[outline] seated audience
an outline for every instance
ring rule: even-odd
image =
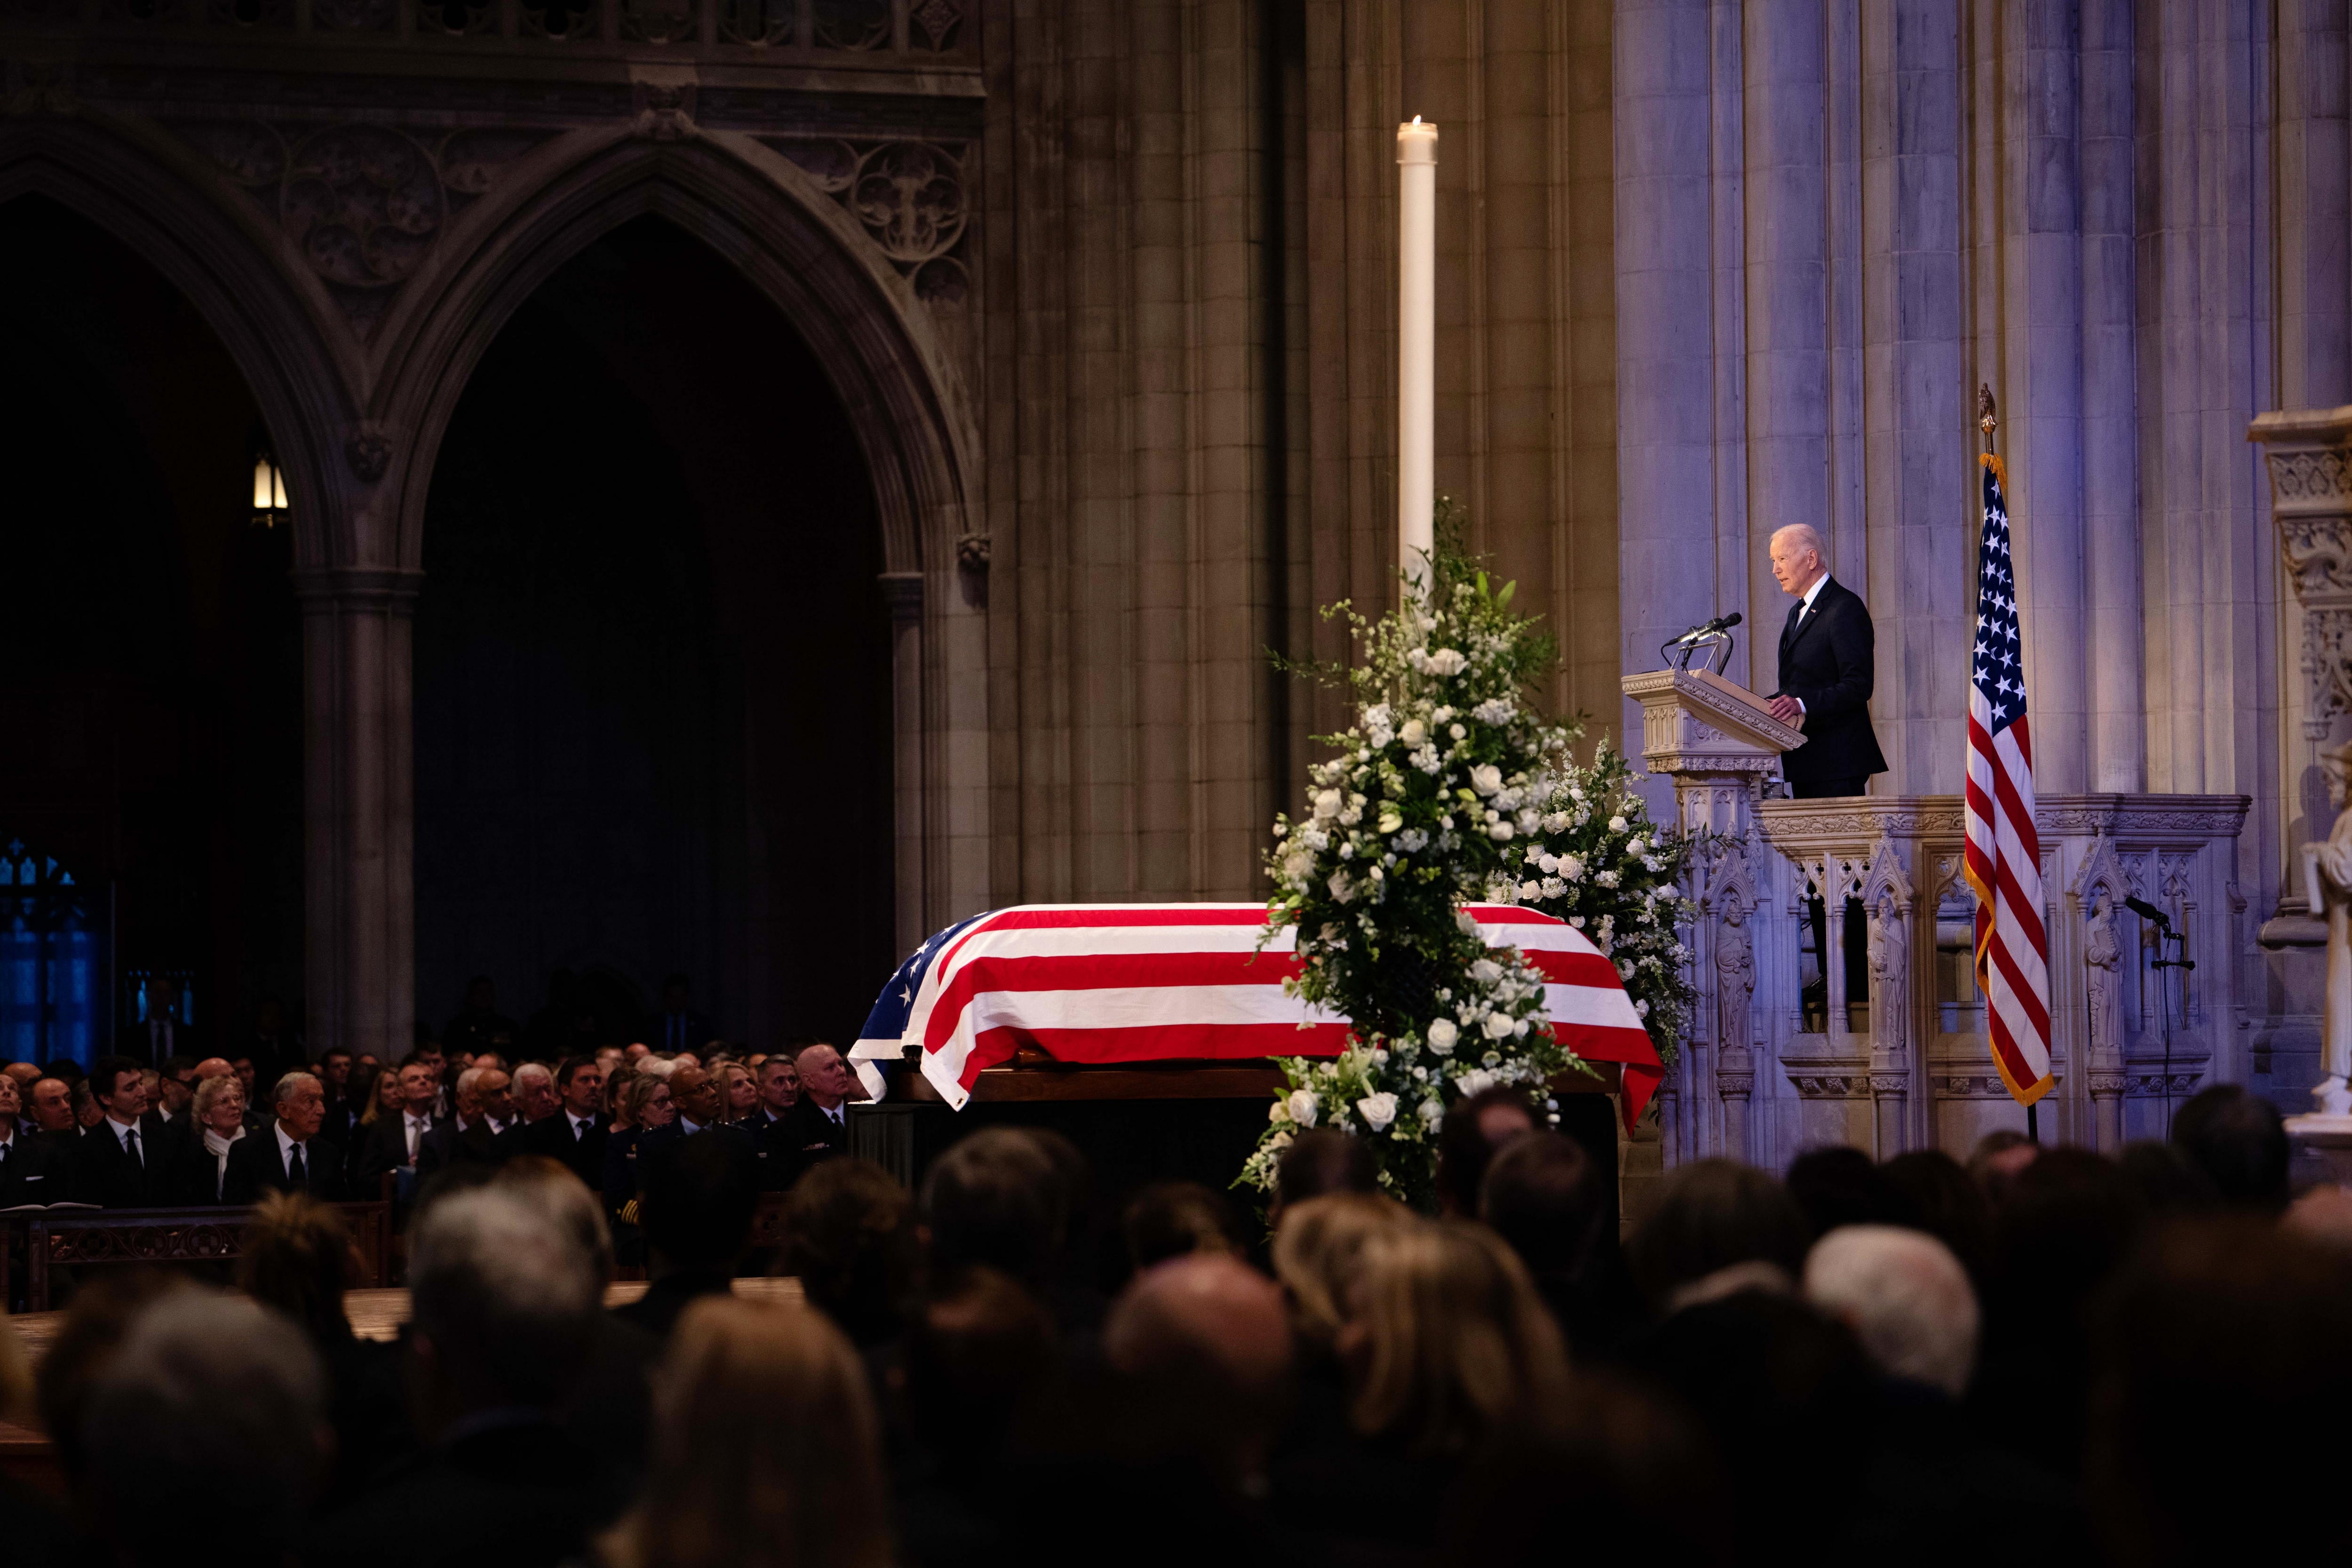
[[[614,1310],[619,1317],[666,1341],[685,1308],[698,1297],[729,1293],[737,1264],[748,1245],[758,1194],[756,1164],[747,1139],[710,1136],[685,1138],[645,1153],[638,1222],[644,1232],[652,1282],[643,1299]]]
[[[1920,1231],[1887,1226],[1854,1224],[1841,1226],[1818,1241],[1806,1260],[1802,1280],[1804,1299],[1853,1331],[1864,1352],[1881,1373],[1933,1388],[1956,1400],[1965,1394],[1973,1371],[1979,1322],[1978,1303],[1967,1274],[1947,1247]]]
[[[973,1266],[999,1269],[1045,1301],[1053,1294],[1070,1222],[1066,1185],[1040,1141],[1023,1129],[986,1128],[960,1140],[934,1161],[922,1184],[921,1210],[929,1233],[930,1266],[943,1275]]]
[[[1643,1304],[1625,1268],[1614,1226],[1608,1174],[1578,1142],[1556,1132],[1545,1131],[1510,1142],[1487,1166],[1477,1216],[1515,1250],[1558,1322],[1571,1352],[1579,1357],[1610,1355],[1641,1322]]]
[[[1240,1256],[1248,1250],[1234,1214],[1221,1194],[1201,1184],[1163,1182],[1149,1184],[1125,1207],[1120,1226],[1128,1267],[1138,1275],[1167,1260],[1201,1253]]]
[[[1756,1285],[1785,1291],[1792,1288],[1812,1237],[1805,1215],[1781,1184],[1764,1173],[1732,1161],[1710,1159],[1680,1165],[1668,1175],[1653,1213],[1636,1231],[1627,1247],[1627,1262],[1633,1279],[1654,1312],[1663,1315],[1717,1295]]]
[[[794,1186],[786,1201],[781,1272],[799,1279],[809,1304],[824,1312],[861,1349],[880,1345],[901,1332],[917,1276],[918,1247],[913,1199],[895,1177],[870,1161],[846,1158],[823,1163]]]
[[[554,1112],[513,1129],[500,1138],[500,1153],[505,1159],[530,1154],[552,1158],[573,1171],[591,1192],[602,1187],[610,1125],[601,1108],[603,1079],[593,1058],[579,1056],[565,1059],[549,1080],[557,1100]],[[517,1072],[536,1083],[535,1064],[526,1063]]]
[[[551,1568],[577,1558],[623,1504],[606,1460],[564,1434],[553,1414],[571,1394],[598,1341],[600,1304],[594,1261],[577,1237],[513,1194],[481,1187],[452,1194],[422,1208],[409,1232],[411,1404],[422,1451],[378,1476],[353,1504],[316,1522],[301,1553],[310,1568]]]
[[[2284,1211],[2289,1197],[2288,1172],[2291,1152],[2279,1110],[2239,1085],[2216,1084],[2197,1093],[2179,1107],[2172,1121],[2171,1141],[2211,1184],[2227,1207],[2273,1216]]]
[[[473,1066],[459,1072],[454,1094],[452,1116],[436,1122],[420,1144],[416,1165],[419,1182],[430,1179],[436,1173],[459,1163],[495,1164],[499,1159],[495,1141],[514,1120],[509,1074],[496,1066]]]
[[[1984,1190],[1958,1161],[1937,1149],[1908,1151],[1885,1162],[1882,1169],[1902,1195],[1910,1214],[1906,1222],[1944,1242],[1979,1287],[1990,1267],[1992,1244],[1992,1214]]]
[[[131,1568],[228,1568],[283,1561],[302,1530],[332,1442],[326,1384],[318,1358],[295,1324],[249,1300],[186,1289],[158,1300],[140,1313],[89,1387],[82,1420],[84,1517],[95,1522],[115,1562]]]
[[[394,1088],[380,1100],[377,1114],[351,1156],[350,1183],[352,1189],[372,1200],[377,1196],[387,1173],[403,1176],[402,1191],[414,1179],[417,1160],[436,1120],[433,1110],[438,1091],[434,1068],[425,1060],[413,1054],[393,1077]]]
[[[617,1219],[636,1197],[639,1186],[637,1172],[641,1144],[649,1133],[670,1125],[676,1115],[668,1084],[660,1077],[642,1072],[631,1079],[625,1105],[625,1124],[617,1117],[615,1128],[608,1131],[604,1165],[600,1186],[608,1217]]]
[[[0,1075],[0,1208],[70,1200],[65,1175],[68,1146],[40,1134],[24,1116],[19,1079]]]
[[[640,1502],[599,1545],[603,1568],[891,1568],[894,1558],[887,1529],[887,1496],[879,1465],[877,1425],[864,1370],[849,1342],[819,1313],[775,1310],[715,1298],[697,1303],[683,1316],[664,1364],[646,1484]]]
[[[229,1155],[247,1138],[243,1085],[232,1073],[200,1079],[192,1099],[191,1109],[194,1136],[178,1145],[172,1182],[174,1204],[206,1205],[239,1201],[227,1196]]]
[[[740,1061],[729,1060],[717,1069],[721,1077],[722,1121],[751,1129],[761,1106],[759,1087],[751,1069]]]
[[[285,1074],[272,1089],[273,1124],[266,1132],[238,1141],[226,1158],[221,1201],[237,1205],[255,1204],[264,1193],[299,1193],[326,1204],[346,1199],[343,1153],[320,1134],[327,1114],[323,1085],[309,1072]]]
[[[36,1131],[61,1140],[77,1139],[80,1131],[73,1103],[74,1086],[51,1073],[35,1080],[26,1091],[26,1102]]]
[[[2020,1131],[2004,1128],[1984,1135],[1975,1145],[1967,1163],[1967,1171],[1980,1185],[1990,1201],[1997,1205],[2004,1199],[2011,1183],[2040,1154],[2041,1146]]]
[[[367,1479],[415,1449],[404,1402],[399,1352],[394,1345],[356,1339],[344,1309],[344,1295],[352,1269],[352,1241],[336,1211],[298,1192],[277,1191],[263,1196],[250,1219],[236,1271],[237,1287],[247,1295],[282,1314],[302,1331],[324,1372],[329,1420],[336,1436],[329,1473],[320,1480],[320,1506],[337,1509],[352,1500]]]
[[[1449,1109],[1440,1131],[1436,1182],[1439,1210],[1443,1215],[1467,1217],[1476,1214],[1479,1191],[1487,1163],[1500,1149],[1515,1139],[1535,1131],[1538,1123],[1533,1097],[1525,1087],[1497,1087],[1466,1097]]]
[[[1839,1226],[1849,1225],[1910,1226],[1917,1219],[1901,1189],[1881,1166],[1861,1151],[1845,1145],[1811,1149],[1798,1155],[1789,1167],[1785,1186],[1804,1213],[1814,1238],[1824,1237]]]
[[[1326,1127],[1298,1132],[1277,1162],[1275,1190],[1269,1207],[1269,1225],[1278,1226],[1284,1210],[1289,1205],[1338,1192],[1370,1194],[1380,1192],[1377,1163],[1368,1142]]]
[[[147,1107],[141,1064],[125,1056],[101,1058],[91,1076],[91,1095],[104,1114],[100,1127],[87,1131],[75,1145],[71,1162],[70,1183],[75,1200],[105,1207],[143,1207],[167,1205],[172,1198],[163,1153],[148,1148],[139,1123]]]
[[[859,1093],[851,1068],[835,1047],[823,1043],[805,1046],[794,1058],[800,1087],[798,1098],[768,1134],[772,1165],[778,1168],[770,1179],[780,1177],[786,1186],[819,1162],[848,1152],[845,1105]]]

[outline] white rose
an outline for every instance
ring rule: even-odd
[[[1269,1122],[1278,1125],[1289,1120],[1289,1113],[1286,1099],[1278,1098],[1269,1106]]]
[[[1444,1107],[1436,1098],[1423,1100],[1417,1109],[1417,1113],[1430,1131],[1441,1131],[1444,1116]]]
[[[1328,819],[1337,816],[1342,808],[1343,800],[1340,792],[1336,789],[1323,789],[1315,795],[1315,815],[1319,819]]]
[[[1356,1109],[1367,1126],[1374,1132],[1384,1131],[1394,1120],[1399,1107],[1398,1098],[1394,1093],[1383,1091],[1358,1100]]]
[[[1608,830],[1613,833],[1622,833],[1627,830],[1628,825],[1627,819],[1621,816],[1616,816],[1610,818],[1607,824]]]
[[[1427,734],[1426,725],[1418,718],[1407,721],[1399,731],[1399,738],[1409,747],[1417,749],[1424,743]]]
[[[1481,984],[1491,985],[1501,978],[1502,973],[1500,965],[1491,958],[1482,958],[1473,963],[1471,969],[1472,977]]]
[[[1537,880],[1530,879],[1521,882],[1518,891],[1518,897],[1522,901],[1530,902],[1538,900],[1544,896],[1542,883]]]
[[[1328,879],[1328,886],[1334,899],[1342,903],[1349,902],[1354,895],[1354,888],[1346,872],[1342,870],[1334,873]]]
[[[1449,1054],[1454,1047],[1458,1037],[1458,1028],[1450,1018],[1439,1017],[1430,1023],[1426,1031],[1428,1041],[1433,1050],[1441,1055]]]
[[[1310,1128],[1315,1127],[1319,1112],[1319,1100],[1315,1093],[1307,1089],[1297,1089],[1287,1097],[1286,1107],[1291,1120],[1302,1127]]]
[[[1492,764],[1482,764],[1472,767],[1468,774],[1471,786],[1480,795],[1491,796],[1498,793],[1503,787],[1502,774],[1498,766]]]
[[[1637,857],[1643,854],[1647,847],[1644,840],[1639,837],[1630,839],[1626,847],[1627,853]]]
[[[1487,829],[1489,837],[1498,842],[1506,842],[1512,838],[1516,830],[1512,823],[1506,821],[1499,821],[1491,825]]]
[[[1429,672],[1443,677],[1452,677],[1459,674],[1467,668],[1468,658],[1460,649],[1442,648],[1430,653],[1425,662]]]
[[[1499,1012],[1488,1014],[1484,1025],[1484,1032],[1491,1038],[1499,1040],[1514,1034],[1515,1020],[1506,1014]]]

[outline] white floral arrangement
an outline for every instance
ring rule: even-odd
[[[1488,948],[1465,905],[1478,901],[1525,902],[1571,920],[1618,963],[1655,1035],[1672,989],[1655,966],[1683,962],[1672,929],[1683,911],[1670,887],[1681,858],[1646,821],[1622,761],[1603,749],[1591,769],[1577,766],[1569,750],[1579,731],[1544,721],[1525,693],[1553,665],[1553,643],[1459,549],[1452,508],[1443,506],[1426,592],[1371,624],[1343,602],[1324,613],[1348,620],[1362,658],[1353,669],[1309,671],[1348,680],[1357,700],[1357,721],[1345,733],[1319,738],[1338,753],[1312,769],[1309,810],[1300,821],[1278,816],[1267,868],[1276,886],[1265,941],[1295,928],[1299,972],[1286,988],[1350,1022],[1351,1044],[1337,1059],[1284,1058],[1286,1087],[1270,1109],[1268,1128],[1235,1183],[1271,1192],[1279,1159],[1300,1130],[1326,1126],[1370,1140],[1383,1186],[1423,1205],[1433,1195],[1436,1139],[1450,1104],[1495,1086],[1521,1085],[1558,1121],[1547,1085],[1581,1064],[1554,1038],[1543,1012],[1544,981],[1515,947]]]

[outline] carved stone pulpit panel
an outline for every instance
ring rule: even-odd
[[[2330,409],[2277,411],[2259,416],[2250,426],[2249,438],[2263,445],[2272,483],[2273,512],[2283,557],[2301,611],[2300,665],[2305,680],[2305,734],[2312,741],[2325,741],[2336,716],[2352,712],[2352,404]]]

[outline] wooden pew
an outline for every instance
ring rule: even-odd
[[[49,1310],[53,1268],[128,1263],[230,1263],[241,1256],[251,1211],[244,1206],[196,1208],[70,1209],[30,1211],[0,1216],[0,1303],[11,1297],[14,1268],[25,1268],[27,1311]],[[392,1205],[382,1202],[333,1205],[352,1234],[362,1273],[354,1287],[371,1288],[391,1284]]]

